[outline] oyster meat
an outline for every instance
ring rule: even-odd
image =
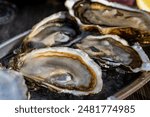
[[[81,32],[80,33],[79,27],[75,19],[68,14],[70,13],[64,12],[58,12],[46,18],[36,25],[33,28],[30,34],[25,38],[23,42],[23,46],[25,50],[30,49],[31,49],[55,46],[58,45],[62,45],[67,43],[71,41],[77,37]]]
[[[101,76],[102,78],[102,73],[101,69],[93,60],[89,58],[87,54],[80,50],[68,48],[66,47],[54,47],[52,48],[46,48],[42,49],[34,50],[31,52],[20,56],[17,67],[18,71],[22,73],[25,77],[33,80],[37,82],[41,83],[53,91],[61,92],[66,93],[70,93],[74,95],[84,95],[95,94],[100,92],[102,88],[102,81]]]
[[[22,75],[22,74],[19,73],[15,71],[3,68],[0,68],[0,100],[22,100],[27,99],[27,87],[25,83],[25,81]]]
[[[144,64],[150,65],[149,59],[147,62],[143,61],[144,59],[140,58],[144,55],[145,56],[146,56],[145,52],[142,50],[141,49],[140,53],[144,53],[143,54],[141,57],[138,50],[137,52],[134,48],[130,47],[126,41],[122,39],[115,35],[94,36],[90,36],[92,35],[86,37],[79,43],[78,43],[75,45],[77,48],[82,50],[89,54],[89,56],[99,61],[98,62],[102,65],[106,65],[103,67],[107,67],[111,66],[115,67],[123,65],[124,66],[128,68],[134,72],[138,72],[144,70],[149,71],[150,69],[150,67],[147,67],[147,65],[145,69],[145,65],[143,68],[143,64],[146,65]],[[145,59],[147,60],[147,58]]]
[[[69,9],[69,13],[73,16],[76,17],[77,21],[82,25],[97,25],[105,27],[107,26],[112,27],[131,27],[136,28],[142,30],[150,30],[150,15],[147,13],[143,11],[125,6],[115,3],[109,2],[105,0],[66,0],[65,6]]]

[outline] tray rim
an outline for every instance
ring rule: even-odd
[[[110,97],[113,97],[115,99],[121,100],[125,99],[137,91],[145,85],[150,81],[150,72],[143,72],[139,77],[130,84],[125,87],[116,93],[112,96]]]

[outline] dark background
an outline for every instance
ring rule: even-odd
[[[64,6],[64,0],[7,0],[10,2],[16,5],[15,9],[14,7],[15,15],[14,19],[5,24],[0,24],[0,43],[1,43],[16,35],[21,33],[27,30],[32,28],[33,25],[37,23],[44,18],[52,14],[66,9]],[[150,81],[149,83],[135,93],[126,99],[150,99],[150,90],[149,92],[150,85]],[[2,12],[0,7],[0,13]],[[0,0],[1,1],[3,0]]]
[[[33,25],[37,23],[44,18],[52,14],[60,11],[65,9],[64,5],[63,0],[8,0],[10,1],[16,5],[15,11],[15,15],[16,15],[14,19],[8,23],[3,25],[0,25],[0,43],[10,38],[27,30],[32,28]]]

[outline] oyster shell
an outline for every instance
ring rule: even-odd
[[[74,39],[81,33],[78,25],[75,19],[68,14],[70,13],[64,12],[58,12],[46,18],[33,27],[32,31],[31,32],[25,39],[23,42],[23,46],[25,50],[30,49],[48,47],[59,45],[63,46],[62,45],[67,43],[73,40]]]
[[[102,81],[101,76],[102,78],[102,73],[101,69],[93,60],[89,58],[87,54],[81,51],[80,50],[62,47],[52,47],[54,48],[49,48],[34,50],[31,52],[21,56],[20,57],[18,61],[18,71],[21,72],[24,76],[37,82],[41,83],[50,89],[53,90],[58,91],[56,92],[70,93],[74,95],[85,95],[94,94],[100,92],[102,88]]]
[[[0,68],[0,99],[3,100],[16,100],[27,99],[27,86],[25,84],[25,80],[24,80],[22,75],[19,73],[15,71],[2,68]]]
[[[111,34],[120,36],[120,37],[125,39],[130,45],[134,45],[136,42],[141,43],[139,44],[143,47],[146,46],[150,46],[150,32],[146,31],[144,31],[133,28],[129,27],[131,28],[127,27],[129,28],[105,28],[101,29],[101,33],[104,34]]]
[[[84,51],[90,55],[88,56],[90,56],[95,59],[98,60],[99,63],[105,67],[113,66],[114,67],[120,66],[122,65],[128,68],[134,72],[145,71],[149,71],[150,69],[150,62],[144,51],[142,50],[141,51],[137,50],[136,50],[128,45],[128,43],[124,40],[115,35],[96,36],[90,36],[92,35],[85,37],[81,42],[76,44],[75,46],[80,49]],[[142,49],[140,46],[138,47],[136,45],[136,48],[141,48]],[[147,57],[142,58],[142,56],[146,56]],[[140,54],[141,52],[142,54],[142,55]],[[148,61],[143,61],[146,60]],[[147,67],[146,65],[147,63]]]
[[[76,18],[80,25],[97,25],[101,26],[120,27],[131,27],[136,28],[142,30],[150,30],[150,15],[147,13],[143,11],[125,6],[115,3],[109,2],[105,0],[67,0],[65,4],[68,9],[69,9],[69,13]]]

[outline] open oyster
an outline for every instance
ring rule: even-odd
[[[128,43],[124,40],[115,35],[106,35],[104,36],[88,36],[81,41],[81,43],[77,43],[76,46],[78,48],[84,51],[89,54],[92,58],[96,59],[102,65],[106,65],[103,67],[107,67],[112,66],[114,67],[122,65],[128,68],[134,72],[138,72],[143,70],[148,71],[150,70],[150,62],[148,58],[146,57],[145,57],[146,55],[143,50],[140,50],[140,51],[129,46],[128,47]],[[142,53],[142,55],[138,53],[138,52]],[[145,58],[142,58],[144,55]],[[139,45],[138,48],[140,47]],[[148,60],[146,61],[143,60]],[[137,49],[137,46],[136,47]]]
[[[77,37],[81,32],[80,33],[79,27],[75,19],[68,14],[70,13],[64,12],[58,12],[46,18],[36,25],[33,28],[31,32],[26,38],[23,42],[23,48],[24,46],[25,50],[31,48],[31,49],[36,48],[49,47],[59,45],[63,46],[62,45],[67,43],[71,41]]]
[[[23,99],[27,99],[27,85],[26,87],[25,82],[22,75],[19,73],[15,71],[2,68],[0,68],[0,100],[15,100],[19,99],[19,100]]]
[[[47,48],[35,50],[31,52],[21,56],[20,57],[17,64],[18,64],[18,68],[17,68],[24,76],[37,82],[41,83],[52,90],[52,89],[57,91],[60,92],[66,93],[70,93],[74,95],[85,95],[94,94],[100,92],[102,88],[102,81],[101,76],[102,78],[102,73],[101,69],[93,60],[89,58],[87,54],[81,51],[80,50],[62,47],[54,47],[52,48]]]
[[[136,28],[142,30],[150,30],[150,15],[147,13],[146,12],[135,9],[125,6],[115,3],[109,2],[105,0],[67,0],[65,4],[69,11],[72,16],[75,16],[78,22],[83,25],[98,25],[102,26],[119,27],[131,27]]]

